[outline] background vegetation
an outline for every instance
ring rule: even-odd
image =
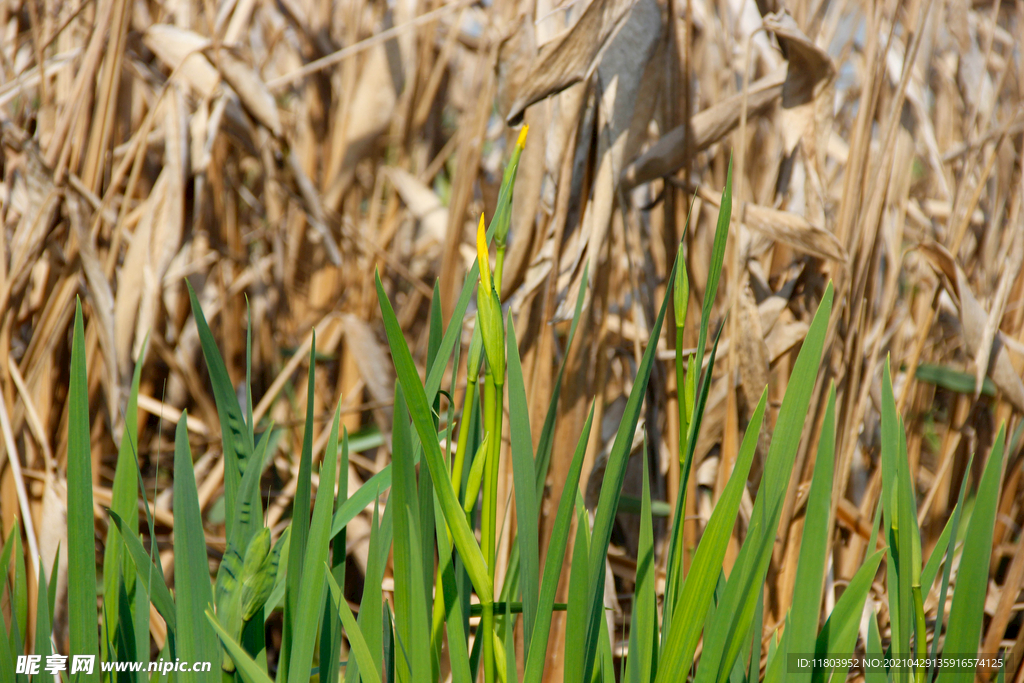
[[[540,515],[539,548],[546,548],[591,398],[598,398],[580,480],[588,507],[596,508],[612,443],[666,289],[678,241],[684,241],[692,312],[701,309],[728,157],[733,156],[733,222],[709,330],[722,336],[693,462],[682,530],[685,564],[723,494],[762,389],[768,384],[765,434],[771,434],[799,351],[830,279],[836,288],[822,358],[767,574],[762,632],[767,643],[792,604],[809,490],[830,382],[836,385],[835,465],[824,603],[828,612],[874,548],[872,522],[883,488],[883,366],[890,357],[896,408],[903,418],[923,556],[930,557],[969,473],[973,494],[1002,421],[1008,422],[1006,460],[991,546],[981,650],[1024,652],[1021,604],[1024,552],[1020,438],[1024,321],[1021,63],[1022,9],[1012,2],[796,2],[784,16],[773,3],[634,0],[553,3],[285,2],[157,3],[98,0],[65,3],[5,1],[0,6],[2,164],[0,290],[0,517],[4,538],[23,520],[28,595],[35,596],[36,561],[57,566],[55,595],[66,596],[68,528],[88,517],[67,507],[71,334],[76,294],[83,294],[96,548],[108,535],[116,465],[135,361],[141,357],[139,461],[163,573],[175,586],[174,429],[185,407],[204,539],[214,573],[227,546],[224,463],[215,401],[184,281],[194,286],[236,389],[246,380],[246,297],[251,308],[253,417],[281,426],[261,488],[274,540],[293,516],[307,408],[314,415],[313,461],[325,453],[335,405],[349,434],[348,491],[353,491],[390,462],[395,378],[372,277],[376,268],[424,377],[434,280],[446,321],[474,259],[476,218],[494,215],[502,173],[523,116],[531,131],[520,165],[500,293],[515,322],[533,438],[538,439],[561,362],[566,367]],[[627,461],[623,495],[640,501],[646,461],[654,507],[665,515],[679,499],[679,419],[674,350],[696,351],[701,317],[691,313],[681,335],[660,335],[642,416],[647,451]],[[641,537],[638,515],[619,514],[608,555],[610,615],[618,633],[629,622]],[[372,504],[348,524],[344,594],[357,603],[368,571]],[[497,518],[514,527],[512,458],[505,458],[497,485]],[[564,623],[556,611],[546,673],[561,681]],[[723,561],[728,571],[736,560],[753,509],[747,496]],[[651,529],[661,570],[671,536],[659,516]],[[869,594],[884,627],[888,620],[884,571]],[[317,328],[316,392],[305,392],[312,327]],[[61,599],[54,615],[59,650],[68,643],[68,609]],[[155,610],[149,624],[153,648],[164,646],[167,626]],[[565,342],[579,291],[586,299],[573,346]],[[937,585],[922,598],[932,622],[944,597]],[[768,440],[755,450],[750,479],[760,481]],[[35,600],[28,601],[28,634],[37,633]],[[269,657],[282,629],[272,616]],[[511,556],[510,534],[502,534],[498,553]],[[569,596],[566,570],[557,599]],[[383,591],[395,588],[389,564]]]

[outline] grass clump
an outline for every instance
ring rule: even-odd
[[[866,601],[884,560],[890,632],[883,642],[876,618],[869,618],[866,654],[920,657],[978,652],[1005,443],[1001,427],[964,522],[966,481],[940,543],[927,559],[923,556],[903,423],[896,409],[888,364],[883,375],[881,421],[882,493],[874,524],[885,542],[867,557],[834,606],[822,613],[835,480],[836,390],[830,387],[817,444],[791,607],[763,652],[765,582],[822,360],[834,298],[829,283],[800,347],[781,404],[745,535],[727,574],[724,568],[768,406],[767,388],[752,412],[728,481],[688,562],[684,562],[683,511],[721,338],[711,335],[711,317],[729,237],[732,172],[727,175],[704,294],[697,351],[686,356],[682,343],[690,286],[680,247],[610,449],[596,507],[586,510],[579,481],[595,415],[593,405],[578,437],[541,567],[540,502],[551,452],[564,363],[539,432],[532,425],[513,317],[503,319],[500,290],[517,164],[525,142],[525,128],[508,163],[492,221],[479,220],[476,262],[466,277],[451,321],[444,327],[437,298],[431,307],[426,379],[422,379],[380,277],[374,283],[396,375],[391,441],[392,461],[352,496],[348,495],[349,436],[336,406],[313,497],[313,429],[315,334],[309,352],[308,398],[291,521],[281,529],[266,527],[260,485],[275,427],[256,428],[249,384],[240,403],[195,294],[189,293],[218,411],[223,445],[226,546],[212,581],[185,415],[177,423],[173,457],[174,591],[170,590],[154,543],[147,549],[138,527],[144,521],[154,539],[154,516],[139,517],[136,405],[139,381],[137,368],[128,401],[102,568],[102,615],[97,625],[91,516],[93,500],[82,310],[76,308],[71,369],[68,452],[71,651],[99,655],[102,662],[146,660],[150,604],[161,614],[168,632],[159,659],[215,662],[210,671],[172,673],[179,680],[256,683],[343,680],[538,683],[544,679],[554,611],[566,611],[564,680],[664,683],[693,677],[697,683],[793,680],[816,682],[848,675],[847,666],[792,667],[796,655],[824,660],[854,653]],[[644,461],[638,553],[626,652],[617,658],[606,616],[607,558],[627,468],[670,302],[676,329],[680,479],[663,558],[657,557],[648,466]],[[27,651],[25,553],[15,532],[3,547],[0,582],[13,611],[9,622],[0,621],[0,683],[22,683],[14,662]],[[355,615],[346,596],[346,526],[368,504],[373,506],[364,589]],[[974,672],[918,665],[864,672],[874,681],[967,681]],[[961,557],[944,640],[925,620],[923,595],[940,580],[939,626],[957,549]],[[48,656],[54,585],[40,567],[35,653]],[[455,405],[462,325],[475,291],[476,319],[466,361],[469,381],[460,406]],[[511,459],[516,524],[508,525],[497,516],[501,457]],[[280,610],[282,627],[276,668],[268,666],[267,619]],[[497,548],[502,534],[509,535],[511,560],[499,572]],[[569,567],[568,602],[556,602],[563,561]],[[568,335],[571,345],[583,307],[585,276]],[[391,557],[394,597],[384,600],[381,585]],[[450,391],[441,390],[447,366],[455,367]],[[507,412],[510,448],[503,454],[503,420]],[[118,681],[142,681],[144,674],[117,673]],[[114,677],[98,670],[77,680]],[[491,267],[489,242],[495,242],[497,259]],[[658,567],[665,566],[664,589],[660,591]]]

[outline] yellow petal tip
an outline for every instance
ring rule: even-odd
[[[489,252],[486,237],[485,222],[484,215],[481,214],[477,232],[477,247],[481,281],[484,285],[487,291],[491,291],[491,285],[489,261]]]
[[[525,147],[525,143],[527,136],[529,128],[528,124],[524,125],[519,134],[517,142],[517,146],[521,149]]]

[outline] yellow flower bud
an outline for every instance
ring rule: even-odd
[[[489,253],[488,248],[485,229],[484,214],[481,215],[477,233],[477,244],[480,278],[486,292],[490,293],[493,289],[490,273]]]

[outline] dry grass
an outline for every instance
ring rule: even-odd
[[[96,502],[108,500],[120,418],[131,370],[148,332],[140,407],[152,417],[142,423],[140,462],[155,511],[165,570],[170,572],[169,424],[187,407],[210,547],[223,548],[218,424],[183,283],[187,276],[199,293],[236,384],[245,378],[246,299],[252,309],[255,412],[287,428],[266,480],[271,524],[289,515],[304,398],[302,377],[311,326],[318,331],[318,415],[343,398],[348,429],[387,432],[392,379],[371,284],[379,267],[405,328],[423,356],[429,295],[436,277],[447,313],[473,255],[470,229],[481,210],[490,214],[513,129],[502,118],[525,117],[531,135],[520,167],[503,291],[516,314],[534,426],[540,425],[564,342],[565,320],[586,262],[593,277],[579,339],[572,349],[547,498],[556,501],[590,396],[600,396],[584,476],[597,472],[630,383],[676,242],[686,240],[692,287],[690,310],[699,308],[719,193],[731,153],[736,169],[734,220],[717,314],[724,325],[719,367],[699,444],[687,536],[691,548],[724,484],[754,397],[767,381],[777,409],[797,347],[828,278],[836,282],[836,303],[824,362],[767,586],[766,638],[785,615],[791,593],[824,387],[836,380],[839,427],[830,603],[864,557],[880,489],[878,396],[882,364],[890,356],[898,400],[904,415],[927,555],[952,507],[970,453],[986,453],[1000,419],[1015,433],[1024,410],[1024,230],[1022,172],[1024,5],[1017,1],[787,2],[791,16],[770,15],[778,3],[634,0],[475,4],[471,2],[255,1],[0,0],[0,397],[0,514],[4,536],[27,505],[33,522],[26,541],[49,563],[67,538],[62,498],[70,324],[76,293],[85,298]],[[1014,442],[996,527],[983,652],[1007,646],[1024,655],[1020,586],[1024,577],[1024,493],[1019,442]],[[676,499],[675,379],[666,362],[652,376],[645,421],[657,498]],[[986,368],[996,392],[959,392],[914,379],[920,364],[941,365],[981,379]],[[611,565],[620,593],[632,589],[635,519],[625,514]],[[387,445],[353,456],[350,478],[354,487],[387,461]],[[357,519],[347,537],[357,562],[366,548]],[[641,460],[632,459],[626,493],[639,494]],[[561,641],[555,637],[549,671],[559,681]],[[317,454],[327,440],[320,421]],[[684,341],[697,341],[694,321]],[[936,592],[925,607],[934,618]]]

